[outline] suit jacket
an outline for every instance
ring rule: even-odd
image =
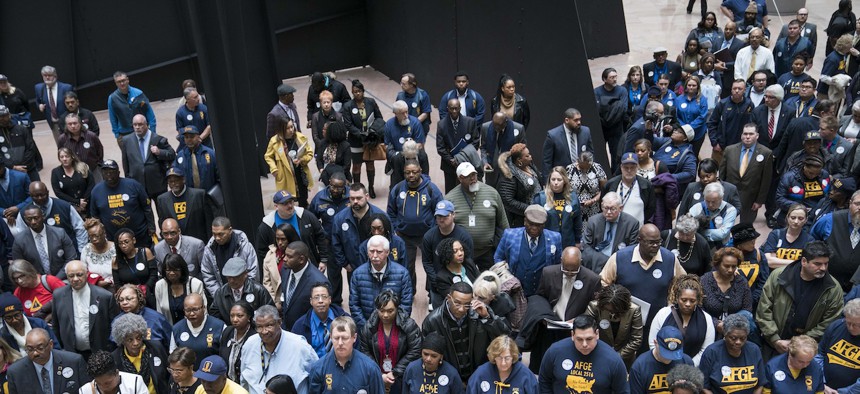
[[[65,123],[62,120],[67,110],[64,104],[64,95],[68,92],[73,91],[72,85],[58,81],[55,84],[55,88],[57,92],[55,103],[57,115],[58,115],[58,123],[61,125]],[[39,83],[35,85],[35,98],[37,104],[44,104],[46,107],[44,113],[45,113],[45,117],[50,127],[53,127],[54,123],[51,115],[50,104],[47,87],[45,83]]]
[[[80,388],[93,379],[87,373],[86,364],[82,356],[78,354],[61,350],[52,350],[53,362],[53,371],[57,371],[53,375],[53,394],[72,393],[78,392]],[[40,378],[32,361],[25,356],[14,363],[9,367],[7,373],[9,393],[30,393],[41,392]]]
[[[655,211],[656,207],[656,199],[653,185],[650,180],[637,175],[636,178],[640,196],[644,204],[644,218],[645,222],[649,222]],[[621,174],[608,180],[602,191],[604,196],[607,192],[618,190],[618,187],[621,182]]]
[[[483,123],[481,127],[480,134],[482,139],[480,143],[482,158],[485,164],[489,164],[494,168],[498,168],[497,159],[500,154],[510,150],[513,145],[517,143],[526,143],[523,125],[508,119],[505,128],[502,132],[497,134],[492,126],[492,121]]]
[[[752,110],[751,122],[758,126],[759,134],[758,142],[773,151],[778,147],[781,140],[785,134],[788,125],[794,117],[794,111],[783,104],[778,115],[778,120],[773,139],[769,138],[768,132],[769,112],[770,108],[765,105],[760,105]]]
[[[726,147],[720,165],[720,173],[724,181],[737,186],[742,206],[746,209],[750,209],[753,203],[764,204],[769,191],[773,174],[773,155],[771,150],[761,144],[756,145],[744,175],[740,177],[740,161],[743,145],[739,143]],[[757,159],[761,157],[761,162]]]
[[[160,221],[169,218],[177,219],[180,223],[180,229],[182,233],[200,239],[208,239],[211,235],[211,224],[214,218],[214,212],[211,205],[207,199],[207,192],[202,189],[194,188],[187,186],[183,196],[186,204],[175,203],[170,191],[168,190],[157,197],[156,202],[157,214]],[[184,217],[185,221],[179,221],[179,217]]]
[[[30,230],[17,235],[13,244],[12,255],[12,259],[24,259],[31,263],[40,274],[50,274],[56,276],[61,279],[66,279],[64,268],[68,261],[78,259],[78,253],[73,242],[68,236],[62,228],[46,225],[45,226],[45,232],[48,248],[47,252],[50,259],[50,272],[45,273],[35,242],[35,240]],[[8,267],[8,264],[3,264],[4,273]]]
[[[602,269],[609,257],[605,255],[595,247],[603,241],[606,234],[606,218],[601,214],[591,216],[588,221],[583,235],[582,248],[582,265],[589,268],[593,271],[599,273]],[[615,229],[616,233],[612,247],[612,253],[616,252],[620,249],[625,247],[634,245],[638,243],[639,223],[637,219],[628,214],[621,212],[617,220]]]
[[[569,147],[570,143],[564,125],[560,125],[547,132],[547,137],[543,146],[543,175],[549,174],[551,169],[556,166],[562,166],[566,167],[571,164],[570,152]],[[580,130],[577,136],[577,146],[575,151],[578,155],[585,151],[594,152],[590,130],[587,126],[581,126]]]
[[[593,271],[585,267],[581,267],[575,279],[582,282],[583,286],[579,289],[573,288],[563,318],[566,321],[574,318],[584,313],[590,301],[594,299],[596,293],[601,287],[600,277]],[[563,275],[560,271],[560,266],[548,266],[543,268],[541,279],[536,294],[546,299],[553,308],[554,308],[560,297],[563,285]]]
[[[665,63],[667,66],[667,73],[670,79],[670,88],[674,87],[681,79],[682,75],[682,68],[680,64],[666,59]],[[655,75],[656,61],[652,61],[643,65],[643,77],[649,85],[653,84],[653,78],[658,77]]]
[[[467,116],[460,115],[456,129],[454,129],[452,120],[448,117],[439,121],[437,125],[437,134],[436,143],[437,151],[441,158],[440,165],[442,169],[449,169],[453,172],[456,169],[450,166],[450,160],[454,159],[454,155],[467,145],[470,144],[477,150],[481,149],[479,145],[481,139],[478,134],[477,123],[475,119]],[[456,147],[456,152],[452,153]]]
[[[201,261],[204,251],[205,243],[201,240],[191,236],[185,235],[181,235],[180,247],[177,251],[185,260],[188,265],[190,275],[202,280],[201,270]],[[154,246],[154,252],[157,263],[159,272],[161,272],[162,263],[167,254],[171,253],[171,249],[166,241],[162,240]]]
[[[109,339],[111,328],[111,323],[119,312],[118,306],[112,294],[106,290],[91,284],[87,284],[90,290],[89,313],[89,333],[90,349],[94,352],[99,350],[112,351],[116,346]],[[53,322],[63,349],[72,352],[76,352],[75,319],[72,290],[71,286],[64,286],[54,291],[54,307],[52,312]],[[92,313],[95,309],[96,313]]]
[[[176,153],[166,138],[150,131],[149,147],[147,150],[145,159],[140,155],[139,140],[136,135],[129,135],[123,138],[122,161],[124,177],[133,179],[144,185],[148,196],[152,198],[167,190],[166,171],[176,157]],[[160,151],[158,155],[153,155],[150,150],[152,146],[156,146]]]
[[[731,54],[732,62],[726,62],[726,67],[733,70],[734,65],[734,61],[740,49],[746,46],[746,42],[735,37],[734,38],[728,48]],[[717,37],[712,47],[712,51],[718,51],[722,46],[725,41],[725,36],[722,34]],[[733,72],[722,73],[726,76],[729,76],[729,79],[733,79]]]
[[[312,286],[318,282],[328,283],[326,276],[322,273],[313,265],[308,262],[305,271],[296,285],[293,296],[289,305],[282,305],[283,312],[282,327],[286,330],[292,328],[296,321],[308,311],[312,307],[309,302]],[[282,272],[282,284],[284,300],[281,300],[282,304],[285,301],[290,271],[285,268]]]
[[[292,116],[278,103],[276,103],[267,115],[266,120],[266,138],[268,139],[275,135],[276,133],[274,128],[275,120],[279,115],[288,118],[293,119],[295,127],[297,132],[301,132],[301,124],[295,103],[294,102],[287,105],[292,111]]]

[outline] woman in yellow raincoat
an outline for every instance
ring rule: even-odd
[[[269,171],[274,175],[277,190],[286,190],[296,197],[301,207],[308,207],[308,191],[313,185],[313,180],[308,164],[314,157],[313,148],[308,142],[307,137],[301,133],[296,131],[293,121],[285,117],[277,117],[275,121],[276,134],[270,139],[264,158],[269,167]]]

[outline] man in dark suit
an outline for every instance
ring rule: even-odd
[[[132,120],[135,135],[131,138],[125,138],[121,141],[123,145],[122,156],[123,170],[126,178],[134,179],[145,187],[148,197],[154,199],[166,190],[166,171],[177,155],[166,138],[150,131],[146,117],[142,115],[135,115]]]
[[[51,226],[46,226],[44,216],[41,209],[34,204],[29,204],[24,210],[22,217],[30,230],[18,234],[13,244],[12,259],[24,259],[31,263],[40,274],[48,274],[56,276],[61,279],[66,279],[64,268],[65,264],[78,258],[78,253],[72,241],[62,228]],[[5,272],[9,264],[3,261],[0,265]],[[9,279],[4,276],[4,284]]]
[[[459,180],[456,174],[456,169],[459,164],[473,157],[478,158],[479,143],[482,139],[478,136],[477,123],[475,119],[461,114],[461,103],[456,97],[447,100],[447,111],[448,115],[437,124],[437,134],[436,143],[437,151],[441,157],[440,166],[444,176],[445,186],[445,194],[459,184]]]
[[[243,300],[251,305],[251,309],[256,311],[260,307],[266,305],[275,305],[268,291],[257,281],[253,278],[248,278],[248,271],[244,259],[234,257],[228,260],[224,266],[221,273],[225,277],[226,281],[214,294],[212,303],[209,308],[210,315],[223,321],[228,325],[232,325],[230,317],[230,310],[236,302]]]
[[[171,167],[167,173],[167,182],[169,190],[159,195],[156,201],[157,214],[160,220],[171,218],[176,220],[179,224],[182,232],[198,239],[207,239],[211,237],[211,223],[214,218],[214,212],[212,206],[207,200],[207,194],[205,190],[196,188],[188,187],[185,182],[185,176],[183,167]]]
[[[290,119],[292,119],[297,132],[301,132],[299,117],[298,116],[297,108],[294,102],[294,94],[297,90],[289,84],[282,84],[277,88],[278,102],[273,107],[267,115],[267,120],[266,135],[267,139],[275,135],[275,119],[280,116],[284,116]]]
[[[581,125],[582,117],[580,111],[574,108],[568,108],[564,113],[564,117],[563,124],[552,129],[547,132],[547,137],[543,146],[543,172],[544,176],[550,173],[552,168],[556,166],[562,166],[566,167],[572,163],[578,161],[579,155],[584,151],[594,152],[589,127]]]
[[[647,84],[652,85],[657,85],[660,75],[665,74],[669,76],[669,86],[671,90],[681,79],[682,75],[682,69],[679,63],[667,60],[668,50],[663,47],[658,47],[653,50],[653,55],[654,61],[643,65],[643,77]]]
[[[69,282],[69,286],[61,287],[54,292],[54,306],[52,312],[52,320],[64,350],[80,354],[86,359],[94,352],[101,350],[112,351],[116,346],[109,339],[111,328],[111,323],[119,312],[118,306],[112,294],[108,291],[87,281],[87,265],[79,260],[73,260],[66,265],[65,269]]]
[[[493,116],[491,121],[482,124],[480,132],[480,136],[482,139],[480,143],[481,155],[483,162],[483,171],[486,177],[485,182],[489,185],[495,187],[498,176],[493,170],[498,166],[497,162],[499,155],[510,150],[513,145],[517,143],[526,143],[523,125],[508,119],[503,112],[497,112]]]
[[[782,103],[784,96],[784,89],[778,85],[770,85],[765,90],[764,105],[761,105],[752,110],[751,122],[755,123],[760,133],[758,142],[772,151],[774,158],[777,162],[781,159],[778,149],[781,140],[784,136],[789,124],[794,118],[794,111],[790,108],[785,107]],[[776,226],[776,220],[774,214],[778,208],[775,202],[775,193],[779,179],[776,164],[773,171],[767,199],[765,216],[768,221],[768,225]]]
[[[35,84],[35,97],[40,111],[44,113],[47,123],[52,131],[55,142],[59,139],[61,120],[66,112],[64,101],[65,94],[74,90],[72,85],[58,81],[56,68],[48,65],[41,68],[43,83]]]
[[[8,393],[44,393],[49,392],[54,394],[78,392],[79,388],[91,380],[87,373],[86,364],[82,356],[71,352],[53,349],[53,342],[50,338],[48,332],[40,328],[35,328],[26,335],[26,342],[27,356],[18,360],[8,368],[7,375]]]
[[[736,27],[735,22],[727,22],[723,30],[724,34],[716,39],[710,51],[716,54],[718,61],[714,68],[722,72],[722,98],[728,97],[730,91],[730,87],[734,78],[734,61],[737,55],[738,51],[746,45],[744,41],[735,37]],[[726,51],[725,53],[717,54],[721,50]]]
[[[636,218],[640,225],[640,227],[653,216],[656,208],[656,202],[654,188],[650,180],[638,175],[637,176],[638,164],[638,154],[628,152],[621,155],[621,174],[609,179],[601,192],[605,195],[611,191],[617,192],[622,199],[622,211]],[[632,189],[635,185],[636,189]]]
[[[724,159],[720,164],[720,173],[725,181],[738,187],[742,208],[740,212],[740,223],[754,223],[759,208],[765,204],[773,175],[773,155],[771,150],[761,144],[757,144],[759,134],[757,126],[751,123],[744,126],[741,136],[741,142],[725,148]]]
[[[608,192],[603,198],[601,204],[602,214],[593,216],[589,219],[583,236],[582,249],[582,259],[585,266],[596,272],[600,272],[609,257],[619,249],[636,244],[640,226],[638,220],[632,216],[622,212],[621,197],[615,192]]]
[[[161,236],[164,238],[154,246],[154,253],[158,264],[159,272],[161,272],[161,265],[168,253],[178,254],[183,257],[188,266],[190,275],[202,280],[202,277],[200,269],[202,256],[204,252],[205,243],[199,239],[191,236],[183,235],[179,224],[174,218],[166,218],[161,225]]]
[[[296,321],[312,307],[309,302],[311,291],[314,285],[321,282],[328,283],[326,276],[316,267],[311,264],[309,259],[310,253],[308,246],[303,241],[296,241],[289,244],[285,252],[286,258],[285,267],[281,271],[281,286],[282,292],[281,299],[277,300],[276,304],[283,313],[282,325],[283,329],[292,328]]]

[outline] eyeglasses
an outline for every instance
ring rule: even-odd
[[[563,268],[561,268],[561,271],[564,275],[571,276],[578,274],[580,271],[580,269],[574,270],[566,270]]]
[[[457,308],[471,309],[471,303],[461,303],[455,300],[451,299],[451,302],[454,307]]]
[[[610,212],[615,212],[620,210],[621,208],[622,207],[618,207],[612,206],[614,207],[609,207],[603,206],[602,209],[603,211]]]
[[[317,295],[310,298],[313,300],[326,300],[330,298],[328,295]]]
[[[659,245],[663,242],[662,241],[661,239],[650,240],[640,239],[640,241],[638,241],[642,244],[655,245]]]
[[[203,310],[205,308],[201,307],[187,307],[189,308],[184,308],[184,312],[187,314],[192,313],[197,313]]]
[[[171,368],[167,368],[167,370],[170,374],[174,374],[185,373],[187,369],[188,368],[177,369]]]
[[[11,322],[17,320],[19,320],[23,318],[23,313],[21,312],[15,312],[17,313],[10,314],[3,316],[3,320],[7,322]]]
[[[45,343],[34,347],[32,346],[26,346],[25,349],[26,352],[31,354],[37,352],[41,353],[48,349],[50,344],[49,343]]]
[[[494,359],[495,360],[497,364],[498,363],[504,362],[509,363],[513,361],[513,357],[511,356],[499,356]]]

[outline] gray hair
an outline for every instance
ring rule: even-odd
[[[500,283],[501,281],[498,275],[492,271],[487,270],[481,273],[473,284],[473,295],[485,298],[491,298],[488,296],[497,297],[500,293]]]
[[[655,112],[659,109],[663,109],[663,105],[662,102],[658,101],[649,101],[646,105],[646,113],[651,112]]]
[[[65,265],[66,268],[73,264],[81,264],[86,271],[88,271],[88,264],[86,261],[80,260],[69,260]]]
[[[694,217],[689,214],[685,214],[677,218],[674,228],[677,232],[688,234],[697,232],[698,228],[698,221]]]
[[[39,273],[35,268],[32,263],[22,259],[17,259],[12,261],[8,269],[8,275],[11,281],[16,274],[27,276],[37,276]]]
[[[260,318],[271,317],[275,321],[280,321],[281,319],[278,310],[274,306],[270,305],[263,305],[255,311],[254,316],[255,321]]]
[[[593,165],[594,159],[593,153],[586,151],[587,152],[582,152],[580,155],[579,160]]]
[[[732,314],[723,319],[724,333],[727,334],[735,330],[739,330],[744,332],[748,335],[750,331],[750,327],[748,318],[741,314],[737,313],[736,314]]]
[[[771,94],[777,99],[781,102],[783,101],[785,93],[784,88],[780,85],[776,84],[768,86],[765,90],[765,93],[769,93]]]
[[[602,200],[603,202],[616,203],[621,206],[621,201],[622,201],[618,193],[614,192],[608,192],[603,196]]]
[[[402,145],[402,155],[407,159],[416,159],[419,153],[418,143],[411,139],[407,141]]]
[[[189,87],[183,90],[183,97],[187,99],[187,98],[192,92],[196,92],[197,90],[197,89],[193,87]]]
[[[389,240],[385,237],[381,235],[375,235],[370,237],[368,241],[367,246],[375,245],[383,247],[383,250],[390,251],[390,244]]]
[[[851,317],[860,317],[860,299],[856,298],[851,300],[846,303],[843,309],[843,313],[846,317],[850,316]]]
[[[705,186],[703,193],[703,195],[708,195],[714,193],[718,194],[721,199],[724,197],[724,188],[720,182],[713,182]]]
[[[393,112],[404,111],[404,112],[408,110],[408,105],[405,101],[401,100],[396,100],[392,105],[392,110]]]
[[[135,313],[125,313],[115,319],[112,324],[111,329],[111,336],[115,342],[121,346],[124,341],[132,335],[139,334],[145,337],[148,329],[146,321],[143,317]]]
[[[53,67],[49,65],[46,65],[41,68],[41,74],[56,75],[57,73],[56,68]]]

